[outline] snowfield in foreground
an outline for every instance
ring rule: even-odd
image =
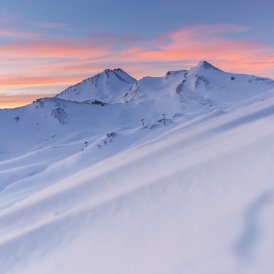
[[[62,94],[69,97],[43,99],[23,108],[0,111],[0,126],[5,129],[0,139],[0,273],[7,274],[91,274],[221,274],[273,274],[274,214],[274,86],[272,81],[254,77],[233,75],[220,71],[205,62],[192,70],[173,73],[174,80],[170,82],[170,73],[164,78],[135,80],[120,70],[114,72],[127,79],[116,99],[112,95],[108,102],[107,95],[113,90],[108,87],[103,98],[107,106],[88,101],[72,100],[70,89]],[[130,91],[125,91],[127,103],[122,101],[122,91],[130,84],[131,93],[137,85],[139,90],[130,96]],[[228,80],[229,85],[225,85],[222,77]],[[81,98],[88,96],[87,88]],[[235,77],[239,78],[238,91]],[[145,127],[140,121],[144,117]],[[91,100],[101,98],[84,98]]]

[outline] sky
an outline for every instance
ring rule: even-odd
[[[0,108],[15,107],[27,104],[38,98],[56,94],[65,88],[108,68],[122,68],[137,79],[147,75],[154,76],[162,76],[169,70],[189,69],[204,59],[223,70],[239,73],[245,73],[274,78],[274,37],[273,33],[274,19],[273,13],[274,7],[274,0],[171,0],[167,1],[159,0],[73,0],[46,0],[1,0],[0,7]]]

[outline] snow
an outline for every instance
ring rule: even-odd
[[[78,84],[79,96],[69,92],[57,97],[41,99],[26,107],[0,111],[0,125],[2,129],[0,139],[0,272],[9,274],[56,273],[137,274],[141,273],[238,274],[271,274],[274,266],[272,255],[274,236],[273,208],[274,202],[273,164],[274,146],[274,84],[272,80],[246,75],[238,75],[221,71],[206,62],[202,62],[190,71],[169,72],[165,77],[148,77],[131,83],[131,77],[121,70],[108,71],[107,85],[97,90],[81,88],[86,84]],[[92,99],[108,103],[104,106],[92,104]],[[145,126],[140,122],[143,117]]]
[[[98,100],[104,102],[118,103],[122,101],[122,97],[126,90],[137,81],[121,69],[117,69],[111,70],[112,69],[107,69],[102,72],[90,78],[83,81],[75,86],[70,87],[59,94],[55,97],[62,99],[74,101],[81,102],[93,99]]]

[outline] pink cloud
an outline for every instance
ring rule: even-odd
[[[83,57],[90,58],[95,58],[108,52],[107,46],[101,45],[97,45],[93,42],[85,41],[86,42],[67,40],[62,40],[49,41],[41,40],[34,40],[26,42],[18,43],[18,42],[0,46],[0,54],[6,57],[29,58],[55,58],[59,59],[65,57],[70,58],[75,57],[79,58]]]
[[[43,86],[43,87],[47,86],[56,85],[63,85],[76,83],[82,79],[78,74],[78,76],[74,75],[63,76],[61,75],[53,76],[55,75],[45,76],[27,76],[23,77],[21,76],[17,76],[16,78],[12,75],[9,76],[0,78],[0,88],[3,89],[8,89],[25,88],[30,87],[28,88]]]

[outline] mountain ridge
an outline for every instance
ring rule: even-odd
[[[88,78],[77,84],[72,86],[57,94],[55,97],[68,100],[82,102],[89,100],[97,100],[102,101],[105,103],[123,103],[136,100],[141,97],[151,99],[151,95],[149,93],[155,94],[157,90],[161,90],[162,94],[166,91],[166,95],[175,94],[174,91],[179,90],[179,85],[185,85],[187,81],[194,83],[194,88],[188,85],[188,89],[192,91],[196,89],[199,84],[209,84],[207,78],[211,73],[216,77],[222,77],[222,81],[229,79],[232,81],[239,78],[245,78],[247,83],[254,81],[264,81],[273,82],[273,80],[252,75],[231,73],[223,71],[206,61],[201,61],[194,67],[188,70],[168,71],[165,76],[159,77],[144,77],[138,81],[120,68],[111,70],[107,69],[100,73],[99,73],[92,77]],[[171,84],[169,82],[172,78],[172,81],[177,83],[171,92],[166,86]],[[102,78],[107,77],[107,80],[103,79],[103,82],[98,89],[97,84],[98,78]],[[143,82],[147,83],[148,87],[143,87]],[[114,79],[110,79],[112,74],[116,76]],[[116,88],[109,88],[112,84]],[[116,79],[120,79],[117,84]],[[158,91],[157,96],[161,95]]]

